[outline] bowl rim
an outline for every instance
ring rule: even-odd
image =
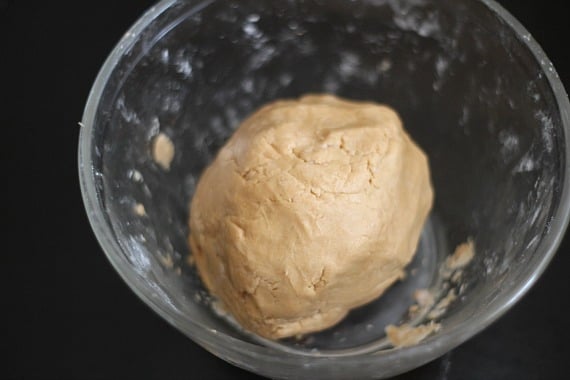
[[[258,367],[232,358],[237,355],[272,363],[309,365],[308,358],[313,362],[330,359],[332,355],[320,354],[307,356],[301,353],[293,354],[243,341],[174,314],[165,309],[157,298],[152,296],[152,291],[128,266],[122,254],[113,229],[106,219],[100,196],[96,189],[96,174],[91,157],[94,123],[99,102],[111,74],[121,58],[134,44],[140,33],[155,19],[176,4],[180,0],[162,0],[145,12],[123,36],[113,49],[102,66],[89,93],[81,123],[78,150],[78,167],[81,192],[88,219],[100,245],[111,264],[131,289],[152,309],[172,325],[213,353],[244,368],[260,372]],[[475,323],[455,326],[414,346],[393,350],[388,350],[357,356],[335,357],[335,361],[348,360],[355,365],[370,361],[370,354],[380,363],[389,360],[410,358],[423,354],[424,360],[419,365],[434,359],[457,346],[481,331],[501,316],[524,296],[542,274],[558,249],[570,220],[570,155],[567,150],[570,145],[570,101],[562,83],[553,65],[538,43],[518,20],[494,0],[473,0],[484,5],[509,26],[537,60],[555,96],[561,119],[565,145],[562,173],[563,177],[559,203],[553,213],[549,229],[535,250],[544,252],[536,267],[519,283],[499,295],[496,308],[491,308]],[[189,13],[197,12],[217,0],[198,1]]]

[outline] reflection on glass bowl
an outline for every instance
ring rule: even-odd
[[[130,287],[152,308],[190,338],[223,359],[254,372],[274,378],[304,377],[313,379],[387,377],[409,370],[440,356],[486,327],[520,299],[543,271],[556,250],[568,221],[568,165],[567,150],[570,108],[568,98],[549,60],[525,29],[501,7],[491,0],[315,0],[275,2],[270,0],[186,1],[164,0],[147,12],[125,35],[104,64],[86,106],[79,146],[79,164],[82,192],[91,224],[108,258]],[[244,117],[271,100],[322,92],[388,104],[399,112],[409,133],[429,156],[436,198],[433,212],[424,230],[416,258],[408,269],[408,276],[379,299],[352,312],[346,320],[331,329],[298,339],[270,342],[245,332],[217,311],[188,259],[188,207],[198,176]],[[442,328],[415,346],[393,349],[386,340],[384,329],[387,324],[422,323],[422,318],[410,319],[408,313],[416,289],[431,289],[444,295],[441,266],[454,247],[472,237],[476,246],[476,256],[455,285],[458,297],[437,319]],[[174,143],[175,154],[167,170],[152,159],[151,142],[161,132]]]

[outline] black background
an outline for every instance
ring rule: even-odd
[[[103,61],[124,32],[154,2],[149,0],[51,1],[0,1],[0,110],[2,179],[0,209],[2,221],[2,295],[0,312],[3,316],[0,344],[4,364],[0,368],[0,378],[91,379],[211,379],[260,378],[223,362],[199,347],[160,318],[139,300],[113,270],[98,245],[88,224],[81,199],[76,168],[78,125],[90,87]],[[570,295],[570,241],[567,237],[544,275],[525,297],[502,318],[482,333],[436,361],[396,379],[568,379],[570,371]],[[570,86],[570,24],[564,1],[537,1],[501,0],[502,4],[520,20],[540,43],[553,62],[566,86]]]

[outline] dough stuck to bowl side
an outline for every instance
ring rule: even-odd
[[[323,330],[341,321],[351,309],[374,300],[399,278],[415,252],[423,225],[432,206],[433,196],[427,157],[405,132],[398,114],[389,107],[368,102],[345,101],[331,95],[309,95],[296,100],[276,101],[261,108],[243,122],[202,175],[191,203],[189,241],[199,273],[205,285],[243,327],[266,338],[275,339]]]

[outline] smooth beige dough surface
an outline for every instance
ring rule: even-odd
[[[242,123],[201,177],[191,204],[189,240],[199,273],[206,286],[244,328],[267,338],[274,339],[317,331],[333,326],[345,317],[349,310],[374,300],[399,278],[414,255],[422,228],[432,204],[433,196],[427,158],[406,133],[397,114],[388,107],[372,103],[346,101],[329,95],[309,95],[297,100],[276,101],[261,108]]]

